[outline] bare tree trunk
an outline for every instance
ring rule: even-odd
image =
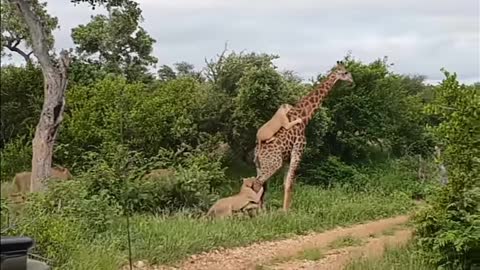
[[[44,74],[45,86],[45,96],[42,110],[39,122],[37,125],[35,135],[32,144],[32,168],[31,191],[43,190],[42,180],[50,176],[50,172],[52,163],[53,149],[58,129],[63,119],[63,115],[65,103],[64,94],[67,86],[66,71],[65,74]]]
[[[59,126],[63,119],[65,100],[64,96],[67,85],[67,71],[70,60],[66,51],[62,51],[57,62],[49,53],[50,49],[47,42],[47,36],[41,22],[38,17],[32,10],[28,0],[7,0],[15,5],[19,14],[24,20],[28,27],[32,40],[32,44],[33,52],[41,66],[44,79],[44,100],[43,107],[32,144],[33,155],[32,156],[32,169],[30,191],[32,192],[44,189],[43,180],[50,176],[51,171],[53,148]]]

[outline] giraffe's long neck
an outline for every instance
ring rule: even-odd
[[[317,109],[320,107],[324,99],[336,83],[338,79],[332,72],[318,87],[309,94],[302,99],[295,105],[295,109],[300,110],[302,118],[304,119],[304,123],[307,124],[312,118]]]

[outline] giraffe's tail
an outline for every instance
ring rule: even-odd
[[[253,160],[258,170],[260,167],[260,165],[258,159],[259,152],[261,148],[261,142],[262,141],[258,140],[257,145],[255,148],[254,153],[254,160]]]

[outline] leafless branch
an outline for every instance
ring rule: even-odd
[[[27,53],[20,49],[18,46],[20,44],[21,40],[19,39],[10,39],[9,41],[8,39],[6,46],[5,44],[6,49],[7,47],[10,51],[18,53],[19,55],[23,57],[27,64],[28,63],[31,61],[30,57],[31,53]]]
[[[221,69],[225,54],[227,52],[228,48],[228,42],[229,41],[225,42],[224,49],[220,55],[217,55],[218,59],[215,62],[212,58],[209,62],[206,58],[204,60],[206,64],[206,68],[205,69],[207,78],[211,80],[214,83],[216,83],[218,78],[218,74]]]

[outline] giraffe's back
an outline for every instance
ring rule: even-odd
[[[274,141],[279,144],[275,146],[281,149],[283,159],[286,160],[290,158],[290,154],[295,143],[301,142],[305,142],[305,126],[303,123],[295,126],[288,130],[282,128],[276,135],[277,139]]]
[[[279,158],[278,155],[281,155],[282,160],[287,160],[290,158],[290,154],[294,144],[299,141],[304,142],[305,140],[305,131],[306,125],[303,123],[295,125],[288,130],[282,127],[275,135],[276,139],[270,143],[263,143],[258,156],[260,160],[267,158],[271,158],[275,156],[275,158]],[[288,114],[289,120],[292,121],[298,118],[302,117],[302,111],[294,107]]]

